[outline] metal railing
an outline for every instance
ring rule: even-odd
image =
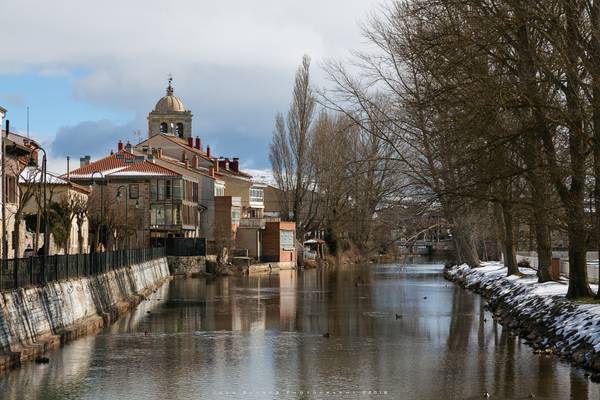
[[[4,260],[0,262],[0,291],[5,291],[73,278],[95,276],[100,274],[136,264],[161,258],[166,256],[165,248],[143,248],[139,249],[121,250],[97,253],[57,255],[47,256],[47,262],[44,266],[44,256],[39,256]]]

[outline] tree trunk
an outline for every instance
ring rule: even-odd
[[[536,240],[536,245],[538,260],[538,282],[543,283],[552,280],[550,270],[552,255],[551,239],[550,230],[547,224],[543,222],[544,216],[535,216],[536,222],[535,228]]]
[[[39,248],[39,241],[41,226],[41,215],[39,211],[38,211],[36,215],[36,228],[34,240],[34,251],[37,255],[37,252]]]
[[[508,202],[501,203],[502,217],[504,228],[504,264],[507,269],[507,275],[510,276],[519,273],[516,258],[515,239],[513,219],[513,206]]]
[[[12,258],[18,258],[21,256],[20,249],[20,236],[19,234],[21,222],[20,218],[20,214],[15,214],[14,228],[13,231],[12,239],[14,246],[14,257]]]
[[[583,220],[584,211],[582,206],[574,204],[567,210],[568,217],[569,263],[569,286],[566,298],[571,298],[592,297],[593,293],[590,288],[588,283],[587,268],[587,261],[586,257],[587,253],[587,232]]]
[[[481,264],[476,250],[468,227],[461,221],[456,220],[451,229],[454,243],[457,254],[457,261],[460,265],[464,263],[472,267],[477,267]]]
[[[78,253],[81,254],[84,252],[83,245],[83,236],[82,229],[83,221],[78,219],[77,223],[78,229]]]
[[[590,63],[592,82],[592,98],[591,102],[592,108],[592,120],[593,136],[592,141],[594,162],[593,162],[595,182],[594,190],[595,224],[593,224],[596,249],[600,255],[600,25],[600,1],[594,0],[591,5],[590,16],[591,23],[590,26],[592,32],[590,37],[591,51],[591,63]],[[596,299],[600,299],[600,288],[596,295]]]

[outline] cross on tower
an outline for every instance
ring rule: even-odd
[[[169,73],[168,83],[167,94],[167,95],[171,95],[173,94],[173,90],[172,83],[173,78],[171,73]]]

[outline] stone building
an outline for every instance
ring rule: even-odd
[[[145,156],[132,153],[126,148],[121,148],[118,152],[89,164],[84,158],[84,165],[70,173],[70,179],[83,185],[91,185],[93,189],[91,199],[90,214],[96,222],[104,218],[107,232],[99,238],[107,248],[137,248],[150,246],[153,241],[169,237],[202,237],[200,230],[199,188],[198,182],[172,170],[154,162],[158,154]]]

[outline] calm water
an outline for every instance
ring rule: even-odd
[[[364,267],[353,266],[332,270],[286,271],[279,274],[211,280],[177,279],[166,285],[132,314],[99,335],[80,339],[50,354],[50,365],[27,364],[22,368],[0,378],[0,399],[270,399],[344,399],[348,398],[413,399],[480,399],[485,390],[498,399],[524,399],[534,392],[537,399],[600,399],[600,386],[586,381],[582,372],[552,357],[534,355],[528,347],[508,335],[483,309],[484,299],[444,282],[440,265],[416,265],[402,268],[396,264]],[[395,313],[404,315],[402,319],[395,319]]]

